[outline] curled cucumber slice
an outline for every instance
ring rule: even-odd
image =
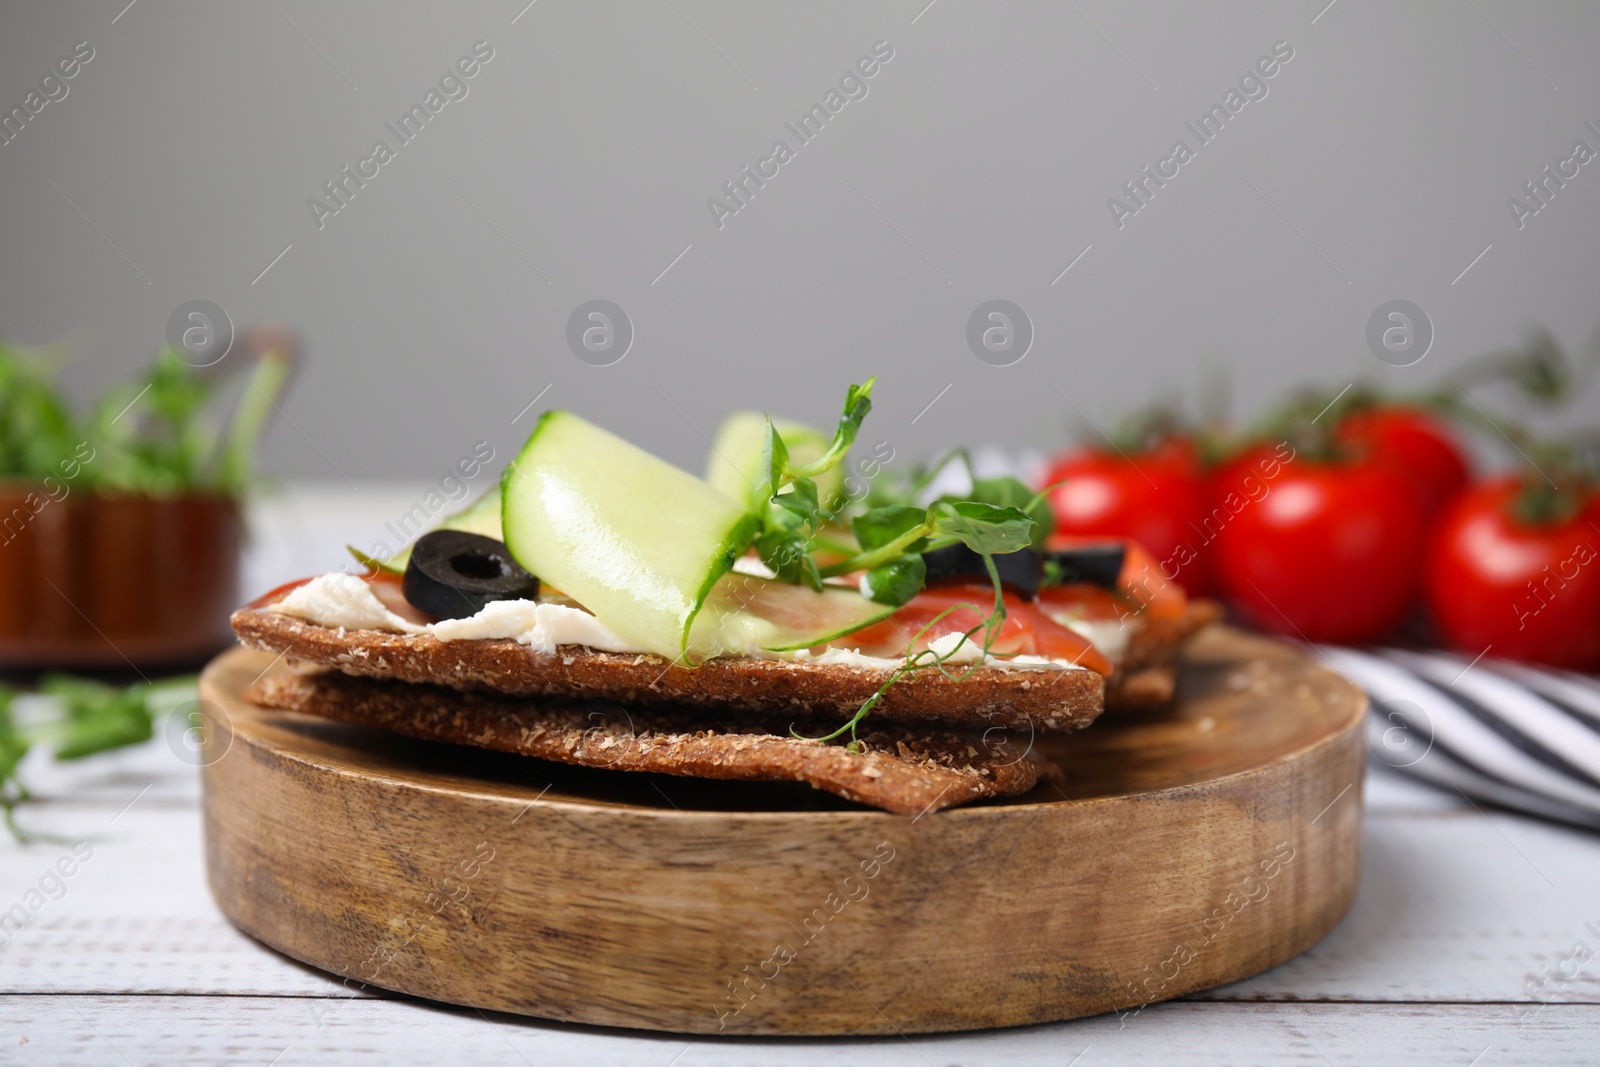
[[[705,657],[689,647],[690,629],[714,585],[749,546],[758,532],[759,520],[749,509],[706,483],[567,411],[547,411],[502,479],[502,536],[513,557],[528,571],[574,599],[621,636],[658,655],[693,663]]]
[[[822,645],[886,618],[897,610],[894,606],[872,603],[851,587],[827,585],[821,593],[803,586],[731,571],[716,582],[691,630],[690,651],[701,659],[722,655],[747,655],[790,652]]]
[[[756,495],[765,484],[764,453],[767,416],[758,411],[739,411],[728,416],[720,426],[707,461],[706,481],[734,499],[748,502],[756,510],[766,506],[766,501]],[[789,451],[791,460],[798,465],[816,461],[827,451],[831,437],[819,430],[787,419],[774,418],[773,422]],[[816,478],[820,499],[825,506],[835,503],[844,488],[844,468],[841,464]]]

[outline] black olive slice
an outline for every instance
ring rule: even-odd
[[[425,534],[415,542],[401,583],[404,596],[414,608],[438,618],[465,618],[476,614],[487,604],[494,601],[536,598],[540,583],[513,559],[503,541],[470,532],[444,529]]]
[[[921,554],[926,567],[926,581],[929,586],[939,582],[964,581],[989,582],[989,575],[981,555],[965,545],[956,544]],[[1033,548],[1023,548],[1016,551],[992,556],[1001,583],[1029,600],[1036,596],[1041,582],[1041,556]]]
[[[1087,583],[1115,590],[1124,564],[1125,547],[1117,541],[1048,552],[1046,558],[1059,575],[1059,584]]]

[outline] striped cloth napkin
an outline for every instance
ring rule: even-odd
[[[1593,829],[1600,829],[1600,678],[1484,658],[1474,661],[1448,653],[1316,646],[1327,662],[1368,693],[1372,704],[1368,725],[1371,759],[1439,787],[1508,808]]]

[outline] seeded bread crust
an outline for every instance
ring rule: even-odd
[[[1126,651],[1117,665],[1119,672],[1133,673],[1149,667],[1165,665],[1174,660],[1184,644],[1200,630],[1222,618],[1222,605],[1213,600],[1199,599],[1189,602],[1184,616],[1177,619],[1150,619],[1136,616]]]
[[[244,696],[254,703],[388,730],[414,738],[474,746],[581,766],[727,780],[804,782],[847,799],[902,814],[918,815],[987,797],[1021,795],[1044,779],[1060,781],[1060,769],[997,735],[879,724],[861,733],[863,751],[851,754],[843,745],[789,737],[787,720],[718,713],[710,724],[705,709],[661,707],[627,709],[611,701],[513,697],[463,692],[440,686],[355,678],[325,668],[308,676],[280,667],[251,687]]]
[[[1146,710],[1162,707],[1171,701],[1176,691],[1177,667],[1174,662],[1130,672],[1118,672],[1112,679],[1106,694],[1107,710],[1129,711]]]
[[[1186,615],[1179,619],[1161,620],[1137,619],[1130,634],[1128,646],[1107,686],[1105,703],[1108,710],[1141,710],[1163,706],[1172,699],[1176,688],[1176,660],[1183,646],[1198,632],[1221,618],[1224,610],[1218,602],[1207,600],[1189,601]]]
[[[665,703],[723,710],[809,715],[825,720],[851,716],[888,679],[889,669],[740,658],[718,658],[688,670],[654,655],[605,653],[571,645],[543,654],[508,639],[443,642],[431,636],[329,628],[277,613],[250,608],[234,612],[230,625],[244,645],[336,669],[346,674],[521,696],[604,698],[630,705]],[[914,672],[888,689],[871,714],[880,721],[908,722],[927,721],[976,727],[1015,726],[1046,730],[1074,730],[1089,725],[1102,711],[1106,679],[1085,669],[1035,669],[982,666],[955,682],[930,669]]]

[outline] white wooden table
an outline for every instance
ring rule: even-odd
[[[0,1063],[310,1063],[382,1058],[382,1062],[683,1065],[769,1061],[927,1065],[991,1063],[1107,1064],[1173,1061],[1203,1063],[1419,1063],[1460,1065],[1600,1063],[1600,902],[1600,836],[1493,811],[1376,772],[1370,780],[1361,891],[1351,914],[1324,942],[1300,958],[1245,982],[1137,1012],[994,1033],[846,1041],[774,1041],[695,1039],[553,1024],[370,994],[352,996],[334,979],[289,960],[235,931],[217,914],[204,883],[196,772],[160,737],[137,749],[66,767],[30,757],[25,773],[40,799],[21,814],[28,827],[86,843],[93,853],[63,878],[50,876],[70,845],[0,841],[0,912],[20,903],[32,918],[0,947]],[[404,488],[364,486],[361,494],[301,486],[261,507],[246,593],[340,561],[340,544],[368,542],[418,497]]]

